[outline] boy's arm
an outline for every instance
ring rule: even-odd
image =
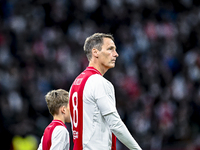
[[[41,141],[37,150],[42,150],[42,145],[43,137],[42,135]]]

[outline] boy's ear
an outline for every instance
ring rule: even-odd
[[[66,109],[65,106],[61,106],[60,110],[61,108],[61,113],[65,113],[66,110],[64,109]]]

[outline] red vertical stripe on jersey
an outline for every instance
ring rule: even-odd
[[[111,150],[116,150],[116,137],[112,132],[112,146]]]

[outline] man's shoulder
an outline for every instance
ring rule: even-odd
[[[89,83],[94,84],[97,86],[103,85],[108,86],[112,86],[112,83],[108,80],[102,76],[98,74],[93,74],[95,75],[91,75],[88,80]]]
[[[94,81],[95,83],[95,81],[98,82],[106,82],[108,80],[106,79],[102,76],[98,74],[94,74],[90,76],[89,79]]]

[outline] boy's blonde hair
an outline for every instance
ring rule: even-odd
[[[45,95],[45,99],[47,104],[47,106],[51,115],[54,115],[60,113],[58,112],[60,107],[63,106],[67,106],[69,102],[69,93],[66,91],[62,89],[56,89],[58,90],[53,90],[49,92]]]

